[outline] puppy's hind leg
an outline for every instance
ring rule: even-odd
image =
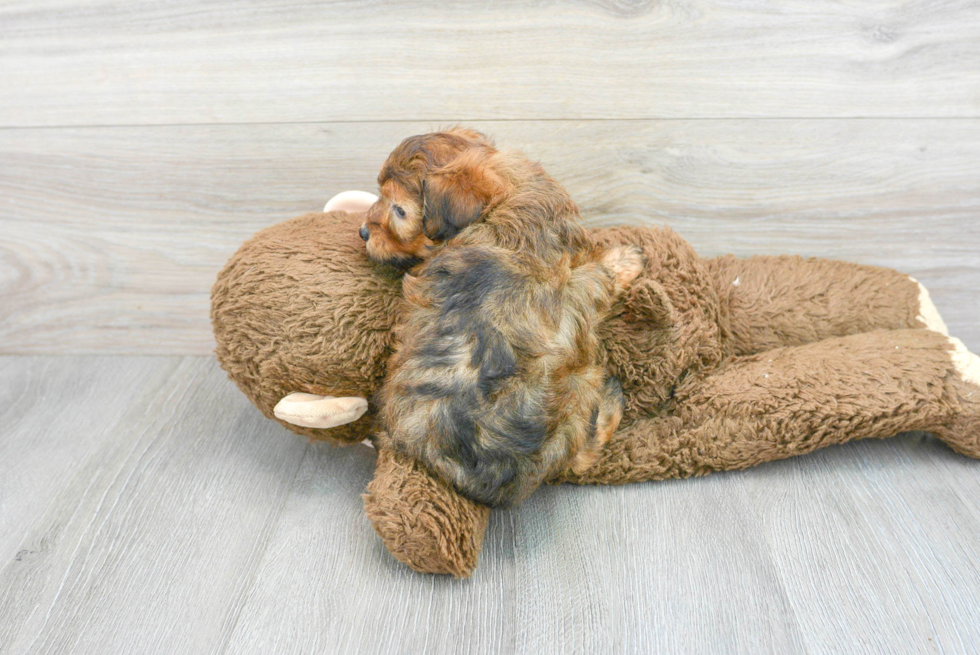
[[[609,376],[605,383],[600,401],[596,411],[595,429],[594,434],[590,436],[587,446],[577,453],[570,464],[570,468],[577,474],[582,474],[596,462],[602,449],[609,441],[622,420],[625,404],[620,382],[617,377]]]
[[[604,386],[596,424],[596,440],[599,450],[606,445],[622,420],[625,405],[625,401],[619,379],[613,376],[608,376]]]
[[[602,265],[614,275],[614,288],[617,295],[622,294],[643,270],[645,265],[645,258],[641,248],[631,245],[612,247],[605,253],[601,261]]]

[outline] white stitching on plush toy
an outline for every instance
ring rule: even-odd
[[[910,276],[909,279],[916,283],[919,288],[919,301],[920,309],[917,318],[924,323],[927,329],[949,336],[948,330],[942,318],[930,297],[928,290],[920,283]]]

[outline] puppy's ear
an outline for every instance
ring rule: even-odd
[[[423,180],[423,233],[434,241],[449,240],[467,226],[479,220],[488,206],[503,193],[506,186],[504,179],[493,169],[492,162],[493,155],[483,148],[474,148],[466,151],[449,164],[434,171]]]

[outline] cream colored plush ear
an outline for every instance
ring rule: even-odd
[[[336,195],[327,202],[323,211],[328,212],[337,210],[351,212],[364,212],[379,198],[375,195],[368,192],[353,190],[349,190],[340,193]]]
[[[368,403],[364,397],[332,397],[298,392],[289,394],[278,402],[274,409],[274,415],[281,420],[303,427],[316,428],[332,428],[356,421],[367,411]]]

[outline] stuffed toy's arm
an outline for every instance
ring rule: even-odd
[[[386,449],[379,449],[375,474],[363,497],[367,516],[390,552],[400,561],[419,572],[449,574],[465,578],[475,571],[491,508],[466,499],[427,472],[419,463]]]

